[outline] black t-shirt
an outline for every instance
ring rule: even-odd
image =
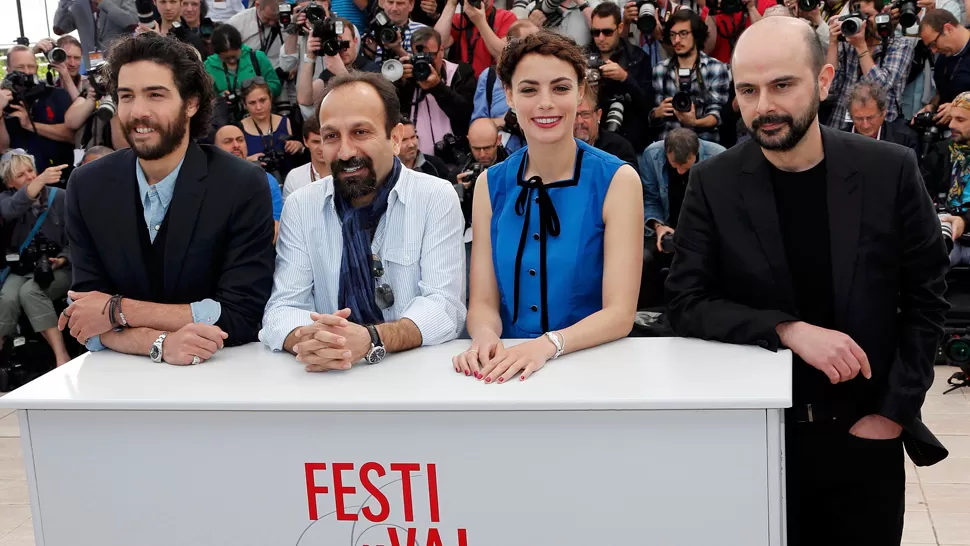
[[[770,176],[774,191],[779,220],[798,316],[802,321],[824,328],[834,328],[835,312],[830,233],[826,181],[826,168],[824,159],[820,164],[804,172],[785,172],[770,166]],[[796,354],[793,369],[793,396],[796,404],[819,402],[830,387],[829,379],[821,372],[806,364]]]
[[[593,145],[596,148],[611,154],[623,161],[631,165],[634,169],[638,171],[638,163],[636,154],[631,143],[622,136],[612,132],[600,130],[597,139]]]
[[[665,162],[665,168],[667,172],[668,182],[669,217],[666,223],[669,226],[676,229],[678,220],[685,195],[689,177],[689,171],[682,175],[678,174],[678,171]]]
[[[51,140],[38,135],[34,132],[23,129],[18,120],[14,118],[8,118],[4,120],[10,139],[10,148],[21,148],[34,156],[36,169],[38,174],[51,166],[64,164],[73,165],[73,143],[68,143]],[[64,89],[53,88],[48,95],[37,100],[30,109],[30,117],[35,124],[44,124],[55,125],[64,123],[64,117],[71,104],[70,96]]]
[[[965,91],[970,91],[970,42],[963,50],[949,57],[938,56],[934,70],[934,79],[940,98],[940,104],[950,103],[956,96]]]

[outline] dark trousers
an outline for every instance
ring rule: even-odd
[[[787,422],[786,427],[787,518],[788,546],[898,546],[901,542],[905,501],[905,474],[902,440],[871,440],[858,438],[847,433],[856,420],[803,423]]]
[[[666,302],[664,295],[664,283],[666,276],[663,271],[670,268],[673,254],[667,254],[658,250],[656,235],[644,238],[643,267],[637,309],[639,310],[664,306]]]

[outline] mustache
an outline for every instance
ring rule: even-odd
[[[770,115],[761,116],[755,119],[751,124],[751,128],[756,131],[766,124],[775,124],[786,123],[790,125],[794,122],[792,115],[782,114],[768,114]]]
[[[373,163],[368,157],[357,156],[347,160],[338,159],[334,160],[331,167],[333,172],[339,172],[345,169],[356,169],[365,168],[373,170]]]

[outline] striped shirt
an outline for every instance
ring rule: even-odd
[[[836,103],[827,121],[829,126],[847,131],[852,125],[848,110],[852,87],[858,82],[871,82],[886,90],[889,99],[885,121],[890,122],[895,121],[900,115],[901,105],[918,38],[898,37],[889,42],[888,49],[881,43],[871,47],[870,53],[875,65],[868,73],[862,75],[859,55],[854,46],[846,42],[838,42],[839,60],[838,67],[828,96],[836,98]]]
[[[399,180],[389,194],[387,211],[380,221],[373,238],[371,250],[384,264],[385,275],[382,280],[392,287],[395,305],[382,311],[386,322],[409,318],[422,333],[423,345],[434,345],[455,339],[462,330],[466,316],[465,299],[465,252],[463,238],[464,220],[456,193],[449,182],[402,167]],[[273,290],[264,314],[260,340],[273,351],[282,350],[285,339],[296,328],[311,324],[310,312],[331,313],[337,312],[340,269],[343,246],[341,221],[336,211],[332,178],[328,176],[317,183],[307,185],[290,195],[284,205],[276,248],[277,256]]]

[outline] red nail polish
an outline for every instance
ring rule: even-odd
[[[470,375],[470,372],[469,371],[465,371],[465,375],[468,376]]]
[[[525,380],[525,376],[520,376],[520,381],[524,381]]]
[[[480,379],[481,377],[479,373],[477,372],[475,372],[474,375],[476,379]]]
[[[491,381],[491,379],[490,378],[486,378],[485,381],[486,383],[490,383]]]
[[[504,378],[500,377],[499,377],[497,381],[499,382],[497,383],[501,383],[504,382]]]

